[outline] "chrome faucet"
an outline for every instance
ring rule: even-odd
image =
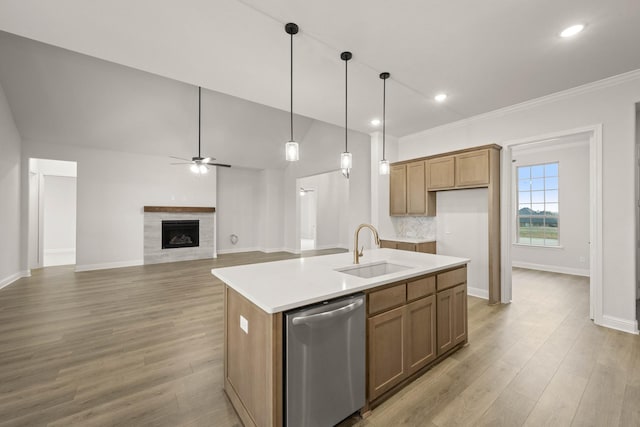
[[[357,228],[355,232],[354,241],[354,264],[359,264],[359,257],[363,256],[364,245],[360,251],[358,251],[358,244],[359,238],[358,238],[360,230],[364,228],[369,228],[372,232],[376,243],[380,248],[380,241],[379,237],[378,232],[374,226],[369,224],[360,224]]]

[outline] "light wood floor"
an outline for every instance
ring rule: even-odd
[[[67,267],[46,267],[0,291],[0,425],[53,426],[93,425],[238,426],[239,421],[222,391],[222,284],[209,274],[211,267],[290,258],[290,253],[224,255],[217,259],[78,273]],[[588,284],[585,278],[517,269],[514,273],[514,303],[503,306],[487,306],[485,301],[469,297],[470,345],[452,356],[373,411],[372,415],[356,424],[363,426],[447,426],[451,425],[532,426],[549,425],[640,426],[640,338],[595,326],[588,319]]]

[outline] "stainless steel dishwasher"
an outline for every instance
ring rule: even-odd
[[[326,427],[334,425],[363,407],[365,402],[365,307],[363,293],[321,303],[290,311],[285,313],[285,379],[285,427]]]

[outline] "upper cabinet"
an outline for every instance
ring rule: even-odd
[[[428,189],[431,190],[436,190],[449,189],[455,186],[455,156],[444,156],[442,157],[432,158],[427,161],[429,170]]]
[[[401,165],[393,165],[390,169],[390,216],[406,215],[407,211],[407,177],[406,173],[407,167],[406,163]]]
[[[480,150],[459,154],[455,156],[455,183],[456,187],[464,187],[485,186],[489,184],[489,150]]]
[[[462,188],[478,187],[487,186],[489,183],[489,151],[485,149],[466,152],[459,154],[432,158],[427,161],[429,171],[428,188],[429,191],[435,191]]]
[[[407,215],[420,216],[435,216],[435,195],[427,193],[427,177],[426,172],[427,166],[425,161],[417,161],[398,165],[392,165],[390,171],[390,216],[403,216]]]

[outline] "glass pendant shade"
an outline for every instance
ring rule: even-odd
[[[387,160],[380,160],[379,165],[379,174],[382,175],[388,175],[390,172],[390,168],[389,161]]]
[[[290,141],[286,143],[285,148],[285,152],[286,160],[289,161],[298,161],[299,159],[299,146],[297,142],[293,141]]]
[[[352,154],[349,152],[345,152],[341,153],[341,160],[340,165],[341,163],[341,169],[351,169],[352,167]]]
[[[199,172],[199,166],[196,164],[192,164],[190,168],[191,172],[198,174]]]
[[[200,174],[206,174],[208,171],[207,167],[205,165],[201,165],[200,164],[199,169]]]

